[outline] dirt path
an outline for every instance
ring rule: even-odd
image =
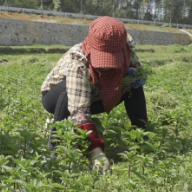
[[[192,37],[192,34],[189,32],[183,29],[181,29],[179,30],[187,34],[191,37]]]

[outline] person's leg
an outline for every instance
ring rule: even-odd
[[[53,114],[54,114],[54,122],[63,120],[69,116],[68,105],[68,101],[66,89],[66,83],[64,80],[56,85],[43,96],[42,100],[44,108],[49,112]],[[58,139],[58,138],[54,136],[56,129],[57,128],[53,127],[50,132],[48,147],[50,150],[54,150],[57,145],[60,143],[56,142],[53,141]]]
[[[90,111],[92,115],[99,114],[105,112],[105,110],[101,99],[96,101],[92,103],[91,104]]]
[[[54,114],[54,122],[63,120],[63,119],[67,118],[70,114],[68,110],[68,99],[66,89],[66,82],[62,81],[54,87],[43,96],[43,104],[46,110],[51,113]],[[99,146],[103,146],[104,144],[102,139],[100,139],[94,126],[88,123],[83,125],[79,125],[78,127],[86,131],[92,130],[92,132],[87,138],[90,143],[91,141],[91,146],[90,150],[91,150],[98,145]],[[54,136],[54,132],[57,130],[54,126],[51,130],[49,142],[48,147],[49,145],[49,149],[54,150],[54,148],[60,143],[52,141],[58,139]],[[91,107],[93,114],[104,112],[104,108],[103,107],[101,99],[99,102],[94,103]]]
[[[68,110],[68,101],[66,89],[66,81],[62,80],[64,81],[62,81],[56,85],[50,90],[42,97],[42,102],[45,109],[49,112],[53,114],[54,114],[54,122],[63,120],[63,119],[67,118],[70,114]]]
[[[103,113],[105,112],[105,111],[102,100],[100,100],[102,99],[98,100],[92,103],[90,109],[92,115]],[[123,100],[124,102],[124,97],[122,96],[120,100],[116,106],[119,105]]]
[[[148,120],[147,115],[146,102],[144,93],[143,88],[144,87],[140,87],[136,89],[132,88],[131,93],[131,95],[125,94],[123,97],[126,110],[129,117],[131,121],[132,125],[134,125],[141,128],[145,129],[146,125],[146,121]]]

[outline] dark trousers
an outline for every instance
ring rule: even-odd
[[[42,102],[45,109],[49,112],[53,114],[54,114],[54,121],[60,121],[68,117],[70,114],[68,110],[68,99],[66,89],[66,81],[64,80],[56,85],[50,90],[42,97]],[[127,93],[122,96],[120,102],[117,104],[119,104],[124,101],[125,108],[130,119],[132,124],[142,128],[145,128],[145,122],[143,121],[147,121],[147,114],[145,96],[143,91],[143,87],[140,87],[135,89],[133,88],[132,87],[131,94]],[[105,112],[103,105],[102,100],[99,100],[92,103],[90,109],[91,114],[97,114]]]

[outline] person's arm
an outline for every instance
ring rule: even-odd
[[[141,64],[137,55],[135,51],[135,43],[131,35],[129,34],[127,34],[127,42],[131,52],[130,63],[130,67],[132,67],[136,68],[142,66],[142,64]]]
[[[68,66],[66,77],[66,86],[68,98],[68,109],[70,113],[71,121],[75,123],[81,124],[81,123],[93,121],[91,119],[90,109],[91,97],[91,88],[90,75],[89,70],[87,65],[87,61],[84,55],[83,55],[79,52],[74,52],[76,53],[71,53],[71,62]]]
[[[144,85],[146,81],[147,77],[148,76],[144,76],[143,70],[144,70],[143,66],[139,60],[139,59],[136,53],[135,52],[135,48],[134,41],[131,35],[129,33],[127,36],[127,42],[131,52],[130,61],[130,66],[127,72],[127,76],[129,77],[128,81],[126,80],[124,80],[124,87],[127,87],[127,83],[128,85],[129,83],[128,87],[138,88],[139,87]]]
[[[87,136],[87,140],[91,143],[90,144],[88,148],[88,152],[99,147],[103,152],[104,148],[104,143],[103,139],[100,139],[95,126],[93,122],[92,122],[90,110],[91,100],[91,78],[86,58],[82,54],[77,52],[73,52],[72,57],[71,64],[69,68],[68,69],[66,77],[66,84],[68,99],[68,109],[70,113],[71,121],[74,123],[78,124],[77,127],[85,131],[91,131],[91,133]]]

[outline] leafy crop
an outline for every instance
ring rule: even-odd
[[[148,56],[148,52],[139,53],[141,60],[145,63],[149,63],[152,68],[153,73],[149,74],[147,83],[144,87],[146,96],[149,120],[146,131],[131,125],[123,105],[122,104],[115,108],[109,115],[101,114],[92,116],[100,135],[104,138],[106,145],[106,153],[109,158],[112,165],[112,172],[105,175],[90,170],[89,156],[85,150],[79,150],[79,145],[84,149],[89,145],[85,141],[86,133],[80,130],[74,133],[75,126],[66,120],[53,125],[52,120],[53,116],[46,112],[41,103],[41,98],[40,87],[44,79],[60,57],[60,54],[10,55],[1,55],[9,62],[0,62],[0,69],[1,73],[0,78],[0,191],[4,192],[15,191],[33,192],[40,191],[50,192],[55,191],[75,192],[79,191],[92,192],[102,191],[109,192],[164,192],[171,191],[175,192],[180,191],[185,192],[192,191],[192,167],[191,163],[192,159],[191,155],[192,145],[192,122],[191,118],[192,110],[192,92],[191,88],[192,84],[192,67],[190,62],[183,61],[181,58],[186,58],[190,61],[192,58],[191,47],[174,45],[176,46],[159,47],[152,47],[155,51]],[[57,134],[60,144],[56,150],[57,158],[51,158],[51,153],[47,148],[47,144],[50,130],[55,125],[58,129]],[[162,55],[164,51],[168,52],[160,59],[164,60],[163,65],[157,65],[158,55]],[[170,55],[174,56],[175,53],[177,59],[170,60]],[[151,46],[141,48],[149,50]]]

